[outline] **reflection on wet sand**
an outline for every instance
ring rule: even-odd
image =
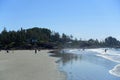
[[[56,63],[62,63],[63,67],[65,64],[69,64],[69,63],[72,64],[73,62],[78,61],[80,62],[80,61],[86,61],[97,65],[101,65],[102,64],[103,66],[107,68],[113,65],[113,64],[110,64],[112,62],[108,60],[105,60],[106,59],[100,58],[100,57],[93,55],[90,54],[91,52],[86,52],[86,53],[83,53],[81,52],[80,54],[73,54],[73,53],[55,53],[55,54],[53,54],[51,56],[53,56],[53,57],[60,57],[60,59],[56,61]],[[99,62],[99,63],[98,63]],[[80,64],[80,63],[79,63]],[[109,65],[108,65],[109,64]]]
[[[82,54],[78,56],[79,55],[69,54],[63,54],[61,58],[62,59],[60,59],[56,62],[60,62],[64,65],[63,66],[66,64],[71,63],[71,64],[75,61],[79,61],[77,60],[81,61],[82,59]]]

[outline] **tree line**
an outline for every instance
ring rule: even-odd
[[[104,47],[113,48],[120,48],[120,41],[115,38],[111,36],[108,37],[104,39],[105,40],[100,41],[96,39],[97,40],[92,39],[86,40],[73,40],[72,44],[70,45],[69,46],[81,48],[106,48]]]
[[[62,44],[66,44],[65,43],[70,41],[71,39],[71,37],[63,33],[61,36],[58,32],[56,32],[52,31],[46,28],[41,28],[35,27],[33,28],[25,29],[21,28],[21,29],[17,31],[11,30],[13,31],[7,31],[7,30],[5,27],[4,29],[0,34],[0,48],[3,49],[26,49],[41,48],[45,49],[48,48],[58,48],[62,46]]]
[[[106,47],[110,47],[119,48],[120,46],[120,41],[115,38],[111,37],[111,36],[104,39],[106,40],[101,41],[92,39],[86,40],[81,40],[73,39],[73,37],[71,34],[70,36],[63,33],[61,36],[58,32],[50,31],[52,30],[45,28],[41,28],[35,27],[33,28],[25,29],[21,28],[21,29],[16,31],[12,30],[13,31],[7,31],[7,30],[5,27],[3,30],[0,34],[0,49],[32,49],[36,48],[41,49],[50,49],[63,48],[67,47],[68,48],[89,48]]]

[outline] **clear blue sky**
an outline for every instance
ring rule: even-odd
[[[0,31],[5,27],[9,30],[16,30],[20,29],[20,27],[26,28],[35,27],[43,27],[48,28],[55,31],[62,33],[71,34],[76,37],[78,38],[87,39],[92,38],[97,39],[95,38],[102,39],[103,39],[108,36],[112,36],[117,38],[120,39],[120,0],[0,0]]]

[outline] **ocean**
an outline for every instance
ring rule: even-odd
[[[60,72],[61,71],[65,72],[67,76],[67,80],[120,80],[120,49],[116,49],[108,48],[107,49],[106,53],[105,50],[107,48],[99,48],[95,49],[84,49],[86,50],[80,49],[64,49],[59,53],[62,55],[58,61],[57,62],[59,65]]]

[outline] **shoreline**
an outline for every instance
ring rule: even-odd
[[[52,51],[50,50],[42,50],[37,52],[39,53],[35,54],[34,50],[14,50],[14,52],[10,51],[9,53],[5,53],[7,52],[3,50],[1,51],[0,52],[0,80],[66,80],[66,76],[65,73],[59,70],[59,66],[58,65],[55,61],[56,61],[59,59],[54,57],[49,56],[49,51]]]

